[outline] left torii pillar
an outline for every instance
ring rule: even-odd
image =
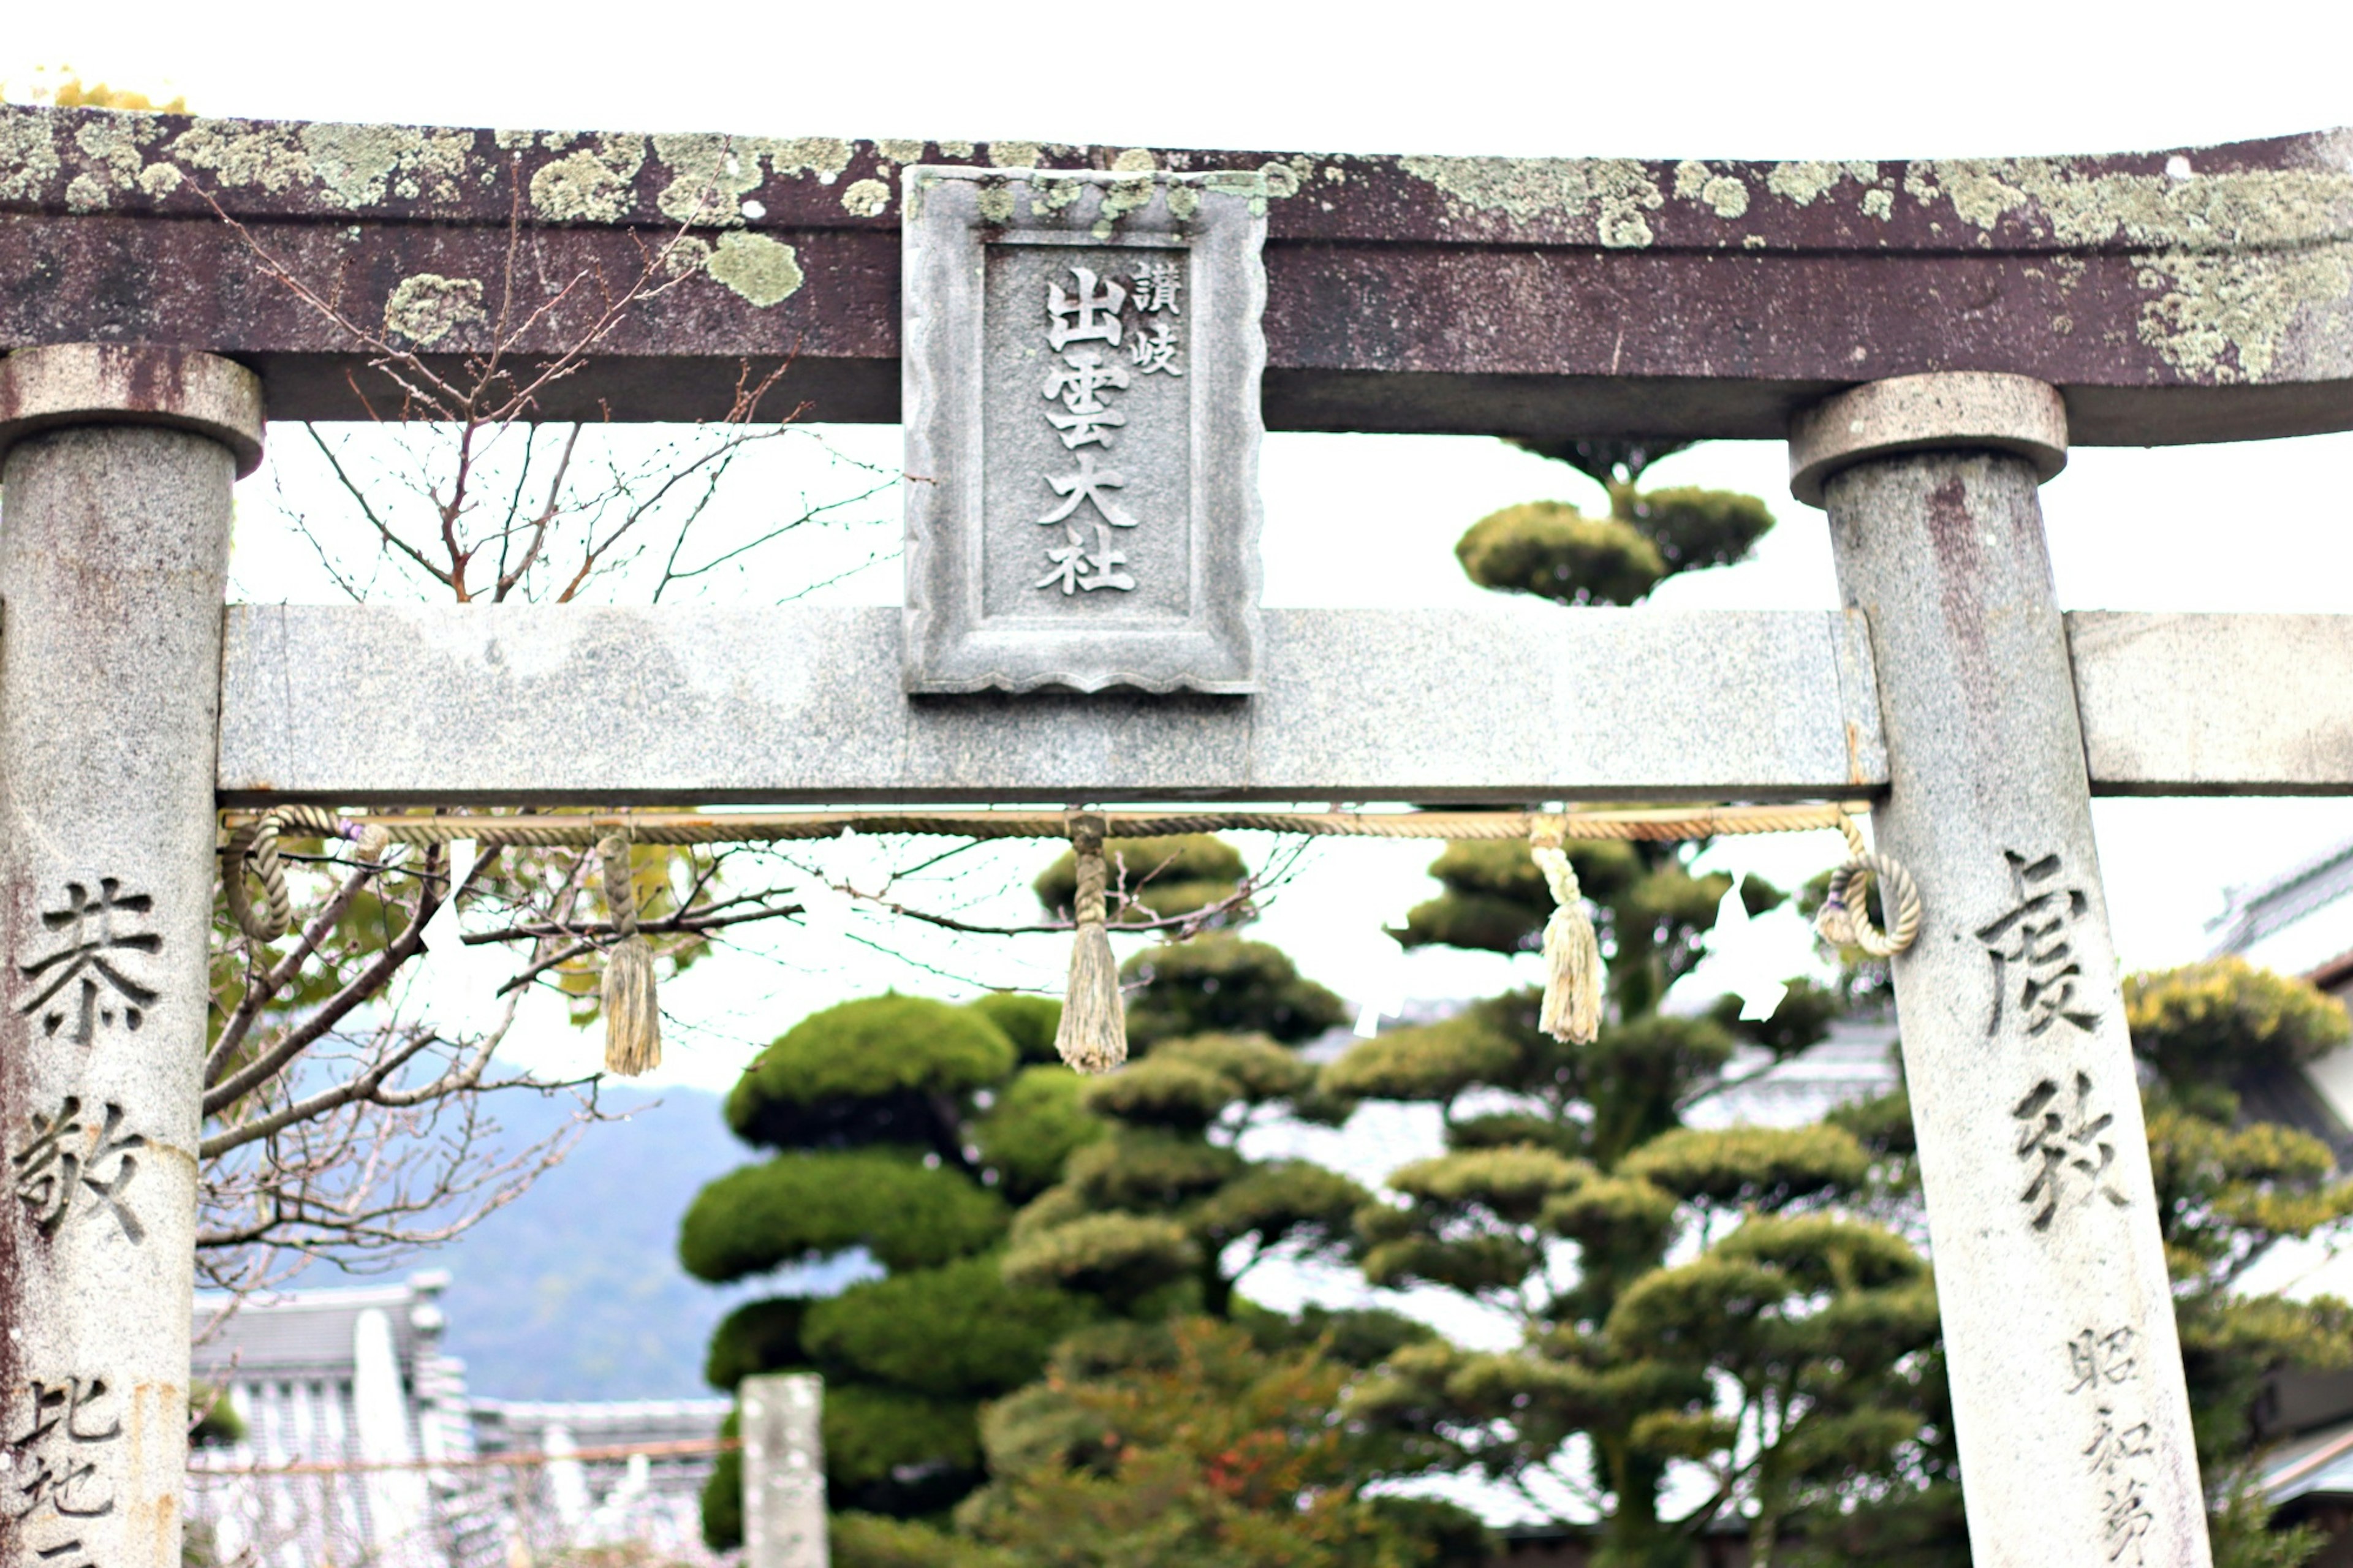
[[[179,1568],[186,1452],[201,1063],[207,1037],[207,945],[215,873],[215,787],[221,626],[234,479],[259,462],[263,411],[259,380],[240,365],[206,354],[142,347],[58,345],[21,350],[0,361],[0,1568]]]

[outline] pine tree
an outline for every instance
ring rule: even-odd
[[[939,1513],[983,1480],[977,1406],[1035,1378],[1053,1344],[1095,1312],[1092,1303],[1053,1289],[1007,1282],[999,1260],[1012,1203],[1100,1130],[1055,1086],[1071,1076],[1050,1061],[1057,1005],[1030,997],[991,997],[965,1008],[896,994],[843,1004],[807,1017],[764,1050],[726,1100],[725,1118],[738,1138],[774,1155],[714,1180],[698,1195],[681,1226],[680,1257],[691,1274],[716,1283],[863,1250],[885,1273],[829,1298],[776,1296],[737,1308],[713,1333],[705,1376],[726,1392],[753,1373],[813,1369],[827,1378],[823,1433],[831,1506],[896,1517]],[[703,1494],[705,1536],[717,1548],[741,1542],[740,1465],[727,1455]]]
[[[1325,1070],[1321,1087],[1335,1099],[1420,1101],[1441,1108],[1449,1152],[1392,1174],[1398,1203],[1368,1205],[1358,1215],[1366,1275],[1375,1285],[1440,1285],[1515,1315],[1526,1334],[1521,1350],[1487,1355],[1433,1342],[1398,1352],[1356,1407],[1432,1444],[1435,1466],[1607,1499],[1599,1563],[1683,1564],[1694,1528],[1736,1504],[1751,1510],[1752,1551],[1767,1562],[1787,1521],[1858,1467],[1878,1464],[1915,1435],[1922,1352],[1934,1332],[1934,1297],[1924,1262],[1899,1234],[1852,1209],[1871,1173],[1869,1152],[1840,1127],[1700,1131],[1683,1122],[1742,1039],[1787,1056],[1821,1038],[1836,1000],[1822,988],[1797,984],[1770,1020],[1744,1024],[1726,1005],[1693,1017],[1658,1012],[1666,989],[1698,963],[1700,938],[1731,879],[1691,873],[1684,855],[1668,847],[1603,844],[1571,851],[1610,960],[1608,1021],[1592,1046],[1562,1045],[1537,1029],[1538,994],[1515,991],[1437,1024],[1392,1031],[1356,1047]],[[1515,952],[1539,942],[1550,894],[1521,846],[1455,845],[1433,867],[1446,895],[1412,911],[1403,939]],[[1661,1516],[1661,1492],[1676,1460],[1704,1467],[1716,1494],[1680,1519]],[[1776,905],[1781,896],[1750,878],[1742,895],[1753,913]]]
[[[1509,1353],[1476,1353],[1432,1341],[1398,1351],[1354,1407],[1421,1440],[1429,1468],[1484,1473],[1543,1495],[1548,1482],[1602,1512],[1598,1564],[1683,1565],[1701,1523],[1746,1510],[1754,1562],[1769,1563],[1789,1521],[1913,1437],[1935,1306],[1925,1262],[1899,1233],[1859,1212],[1872,1158],[1853,1134],[1835,1126],[1703,1131],[1684,1123],[1742,1039],[1784,1057],[1820,1039],[1841,998],[1799,984],[1764,1023],[1740,1022],[1735,1005],[1684,1017],[1660,1011],[1668,989],[1693,968],[1730,878],[1694,875],[1687,847],[1608,842],[1569,849],[1609,963],[1605,1026],[1591,1046],[1563,1045],[1538,1030],[1535,991],[1489,998],[1451,1019],[1366,1041],[1325,1070],[1320,1087],[1334,1099],[1419,1101],[1440,1108],[1448,1152],[1393,1173],[1393,1198],[1359,1213],[1365,1274],[1379,1286],[1439,1285],[1516,1316],[1525,1342]],[[1587,441],[1546,448],[1604,485],[1610,509],[1597,518],[1562,501],[1514,506],[1474,524],[1457,550],[1473,581],[1574,605],[1637,602],[1670,574],[1739,560],[1773,521],[1755,500],[1714,491],[1638,489],[1641,469],[1669,447]],[[1444,893],[1411,911],[1398,940],[1508,952],[1536,950],[1552,900],[1524,845],[1464,843],[1449,847],[1431,868]],[[1677,1461],[1700,1466],[1714,1489],[1679,1519],[1662,1516],[1662,1492]],[[1783,895],[1751,878],[1741,894],[1752,915],[1780,904]]]
[[[1308,980],[1275,948],[1218,930],[1186,941],[1158,942],[1127,960],[1129,1066],[1076,1089],[1082,1109],[1110,1124],[1110,1135],[1074,1152],[1058,1182],[1031,1202],[1014,1223],[1008,1279],[1095,1297],[1120,1319],[1148,1324],[1180,1310],[1233,1316],[1239,1279],[1269,1255],[1335,1255],[1346,1246],[1351,1215],[1366,1196],[1352,1181],[1304,1161],[1250,1161],[1237,1147],[1252,1124],[1292,1110],[1313,1089],[1316,1073],[1293,1049],[1345,1020],[1339,998]],[[1240,858],[1217,839],[1109,841],[1106,857],[1130,879],[1130,890],[1163,918],[1218,904],[1244,874]],[[1066,901],[1073,874],[1068,856],[1038,880],[1039,897],[1050,910]]]

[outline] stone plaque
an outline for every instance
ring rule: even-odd
[[[1263,280],[1264,192],[1256,174],[987,170],[924,166],[905,170],[902,310],[906,585],[902,650],[905,689],[914,692],[1114,688],[1247,694],[1257,675]]]

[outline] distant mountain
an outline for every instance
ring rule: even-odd
[[[689,1089],[665,1089],[654,1094],[607,1091],[604,1104],[628,1121],[588,1127],[568,1159],[515,1201],[457,1241],[417,1258],[415,1268],[448,1268],[446,1348],[465,1360],[470,1391],[495,1398],[561,1400],[687,1397],[709,1394],[700,1373],[705,1345],[717,1319],[761,1287],[712,1288],[689,1278],[676,1261],[675,1239],[681,1216],[702,1184],[754,1156],[724,1128],[719,1096]],[[501,1094],[491,1102],[508,1146],[520,1148],[555,1131],[568,1113],[569,1100]]]

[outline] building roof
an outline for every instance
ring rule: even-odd
[[[2346,841],[2263,881],[2227,889],[2225,910],[2207,928],[2218,932],[2212,950],[2215,955],[2242,952],[2353,892],[2353,840]]]

